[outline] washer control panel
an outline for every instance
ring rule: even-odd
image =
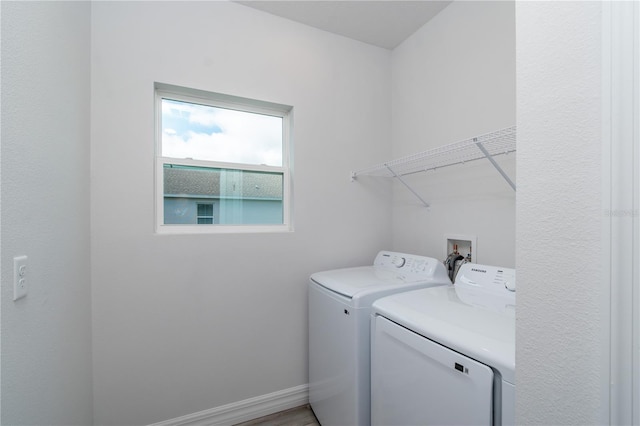
[[[441,278],[440,274],[444,269],[443,265],[436,259],[417,255],[387,251],[380,251],[376,257],[373,265],[381,268],[398,272],[405,280],[415,280],[437,278]]]

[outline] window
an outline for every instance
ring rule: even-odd
[[[160,84],[156,84],[156,229],[160,233],[252,232],[291,231],[290,209],[291,203],[291,178],[289,164],[290,157],[291,107],[282,105]]]
[[[197,206],[197,224],[214,224],[213,217],[213,204],[208,204],[198,203]]]

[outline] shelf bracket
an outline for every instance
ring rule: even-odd
[[[430,207],[428,203],[407,183],[389,166],[385,163],[384,165],[394,177],[398,179],[411,193],[420,200],[425,207]]]
[[[515,184],[498,164],[489,152],[484,147],[481,142],[477,142],[477,138],[473,138],[476,145],[482,152],[495,168],[507,182],[511,186],[514,191],[516,191],[516,186]]]

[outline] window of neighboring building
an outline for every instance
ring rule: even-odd
[[[291,107],[282,105],[160,84],[156,84],[156,100],[157,144],[156,148],[157,232],[262,232],[291,230],[290,208],[291,204],[291,178],[289,164],[290,153]]]
[[[213,204],[209,204],[197,203],[197,224],[214,224],[213,208]]]

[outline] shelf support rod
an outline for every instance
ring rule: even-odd
[[[516,186],[515,184],[498,164],[492,156],[486,149],[481,142],[477,142],[477,138],[473,138],[476,145],[482,152],[485,156],[502,176],[512,188],[516,192]]]
[[[411,193],[420,200],[425,207],[430,207],[428,203],[415,191],[410,186],[410,185],[405,182],[391,167],[386,164],[384,164],[384,165],[394,177],[398,179]]]

